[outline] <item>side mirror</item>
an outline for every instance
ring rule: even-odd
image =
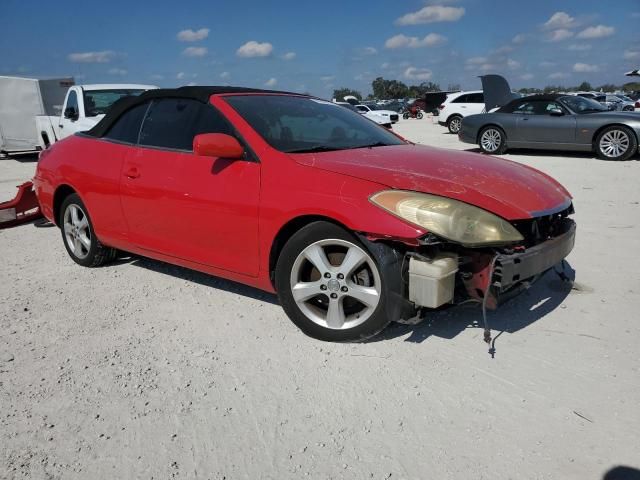
[[[75,120],[79,119],[79,114],[76,108],[74,107],[67,107],[64,112],[64,117],[68,119]]]
[[[244,154],[244,149],[240,143],[233,137],[225,134],[210,133],[196,135],[193,140],[193,150],[196,155],[211,157],[217,157],[234,160],[241,159]]]
[[[563,110],[559,109],[555,108],[557,109],[553,109],[549,110],[549,115],[554,116],[563,116],[564,114]]]

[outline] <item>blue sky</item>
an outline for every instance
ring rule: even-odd
[[[429,80],[446,87],[450,84],[461,84],[463,88],[479,88],[478,74],[503,73],[514,88],[552,84],[574,85],[586,80],[595,85],[629,81],[622,73],[640,66],[640,0],[597,1],[585,0],[404,0],[297,1],[199,0],[142,2],[115,0],[53,3],[39,9],[36,2],[21,0],[0,0],[0,59],[0,74],[42,77],[74,75],[78,83],[151,83],[166,87],[190,84],[215,85],[226,84],[309,92],[322,97],[330,97],[334,87],[348,86],[369,94],[371,80],[378,76],[414,84]]]

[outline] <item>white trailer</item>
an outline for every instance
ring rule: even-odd
[[[75,84],[73,77],[50,79],[37,79],[17,77],[0,76],[0,156],[10,154],[34,152],[40,149],[41,143],[36,127],[35,120],[36,115],[61,115],[64,98],[69,88]]]

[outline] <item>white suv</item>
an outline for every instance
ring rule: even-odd
[[[448,95],[443,104],[439,106],[438,124],[447,127],[451,133],[456,134],[459,132],[461,126],[462,118],[469,115],[482,113],[485,109],[484,96],[483,91],[468,91],[464,92],[459,92]]]

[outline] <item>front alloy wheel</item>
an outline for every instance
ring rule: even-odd
[[[462,122],[462,118],[459,116],[455,116],[448,120],[448,125],[447,125],[449,130],[451,134],[456,134],[460,131]]]
[[[613,126],[607,128],[600,133],[596,141],[596,150],[599,158],[609,160],[626,160],[633,155],[637,148],[637,143],[635,135],[628,129],[620,126]]]
[[[373,259],[360,247],[350,242],[339,239],[326,239],[314,243],[308,246],[298,255],[291,270],[290,285],[292,295],[298,307],[310,320],[324,328],[342,330],[352,328],[362,324],[374,313],[380,301],[380,277]]]
[[[381,245],[375,257],[353,234],[334,224],[322,221],[318,221],[305,226],[292,236],[284,246],[278,259],[275,272],[275,284],[282,307],[293,322],[307,335],[326,341],[342,342],[364,340],[377,334],[393,320],[403,315],[401,301],[396,301],[393,306],[388,304],[387,298],[401,298],[397,291],[402,284],[399,264],[389,248]],[[380,267],[378,255],[383,255],[384,275]]]

